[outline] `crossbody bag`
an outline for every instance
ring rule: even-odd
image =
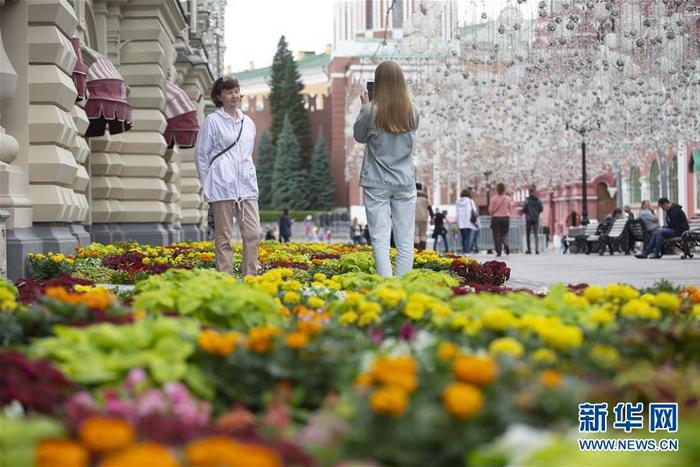
[[[209,164],[210,168],[216,160],[234,147],[239,141],[241,137],[244,122],[242,118],[241,124],[236,140],[231,144],[213,157]]]

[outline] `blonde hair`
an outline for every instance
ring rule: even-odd
[[[375,69],[375,78],[373,104],[376,110],[376,127],[384,131],[397,134],[415,130],[417,125],[415,120],[413,106],[409,97],[404,77],[400,67],[395,61],[384,61]]]

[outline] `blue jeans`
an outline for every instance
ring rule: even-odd
[[[473,244],[473,239],[475,236],[476,231],[466,228],[460,229],[462,244],[462,253],[465,255],[472,252]]]
[[[647,256],[652,253],[657,256],[661,255],[663,251],[663,243],[666,238],[670,238],[678,236],[675,229],[663,227],[656,230],[651,240],[646,247],[642,253]]]
[[[364,198],[366,214],[376,267],[377,274],[383,276],[392,276],[392,267],[390,257],[390,242],[393,228],[394,242],[397,250],[396,265],[396,276],[402,275],[409,271],[413,268],[413,258],[416,192],[415,188],[405,189],[364,188]]]

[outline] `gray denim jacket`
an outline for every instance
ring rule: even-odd
[[[368,103],[363,105],[354,125],[354,138],[357,142],[366,144],[360,177],[359,185],[363,187],[404,189],[415,187],[415,182],[413,160],[412,156],[415,139],[415,131],[398,134],[386,132],[376,127],[376,113],[372,104]],[[417,128],[419,119],[416,111],[414,115]]]

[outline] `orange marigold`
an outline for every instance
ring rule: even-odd
[[[484,356],[467,356],[463,355],[455,358],[453,365],[453,375],[460,381],[466,383],[470,383],[482,386],[490,383],[495,379],[496,373],[496,366],[494,362],[491,358]]]
[[[265,326],[263,327],[254,328],[249,331],[247,344],[248,348],[254,352],[259,353],[264,353],[269,351],[272,349],[273,341],[273,337],[281,333],[280,329],[270,326]]]
[[[84,421],[81,425],[79,431],[79,437],[83,445],[91,451],[98,452],[105,452],[125,448],[133,442],[135,434],[133,429],[130,424],[123,420],[115,418],[96,416]]]
[[[230,438],[223,436],[215,436],[191,442],[185,447],[185,455],[188,465],[195,467],[225,466],[230,467],[274,467],[281,466],[281,460],[274,451],[267,447],[262,445],[240,443]]]
[[[401,416],[407,408],[408,404],[408,392],[399,386],[385,385],[374,391],[370,396],[370,404],[375,412],[384,415],[395,417]]]
[[[47,287],[44,292],[44,295],[53,299],[66,303],[75,304],[79,304],[81,300],[80,294],[71,293],[62,287]]]
[[[226,356],[232,353],[235,349],[236,344],[242,340],[241,334],[234,331],[223,334],[213,330],[203,330],[198,337],[198,345],[206,352],[215,355],[222,356]]]
[[[450,385],[443,392],[443,404],[447,411],[455,417],[462,419],[468,419],[475,415],[480,410],[484,403],[484,398],[480,390],[476,387],[470,384],[461,383],[457,382]]]
[[[75,441],[64,439],[45,439],[39,441],[35,447],[35,465],[38,467],[87,467],[89,459],[89,453],[84,447]]]
[[[444,342],[439,345],[437,352],[438,358],[445,361],[451,360],[458,352],[459,348],[455,343],[451,342]]]
[[[293,349],[301,349],[307,346],[309,341],[307,334],[300,332],[293,332],[288,334],[285,338],[285,342],[287,346]]]
[[[173,454],[166,448],[156,443],[150,442],[146,443],[142,443],[131,446],[126,449],[107,456],[99,463],[100,467],[178,467],[179,463]]]
[[[553,389],[562,385],[563,379],[562,375],[558,372],[554,370],[549,369],[542,372],[539,378],[539,382],[543,386],[547,388]]]

